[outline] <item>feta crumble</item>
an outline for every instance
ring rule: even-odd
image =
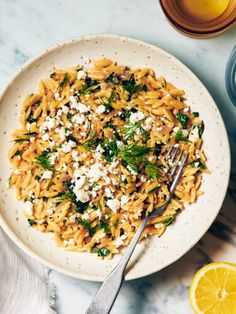
[[[25,204],[25,209],[24,209],[27,215],[32,216],[33,214],[33,203],[29,201],[26,201]]]
[[[129,120],[130,122],[134,124],[144,119],[145,118],[145,114],[143,112],[137,111],[138,112],[131,113]]]
[[[114,212],[115,212],[119,209],[120,205],[120,201],[116,199],[112,199],[107,201],[107,206]]]
[[[97,114],[101,114],[105,112],[106,111],[106,107],[103,105],[101,105],[97,107],[95,111]]]
[[[45,171],[41,177],[41,179],[51,179],[53,174],[53,172],[49,170],[47,171]]]
[[[125,205],[129,200],[129,197],[126,195],[122,195],[120,202],[121,206]]]
[[[78,70],[77,77],[78,80],[85,79],[86,78],[86,74],[85,71],[81,70],[79,72]]]

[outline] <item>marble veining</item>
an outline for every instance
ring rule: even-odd
[[[213,225],[197,245],[178,261],[160,272],[144,278],[125,283],[111,313],[131,314],[135,313],[140,314],[146,313],[155,314],[188,314],[192,313],[187,297],[191,278],[198,268],[207,263],[218,260],[236,262],[236,142],[236,108],[231,104],[226,92],[224,80],[225,65],[236,40],[236,30],[235,26],[219,37],[206,40],[197,40],[185,37],[174,30],[167,22],[156,0],[143,1],[139,0],[69,0],[44,0],[40,1],[18,0],[0,0],[0,88],[3,88],[10,76],[26,61],[31,57],[47,47],[66,39],[87,34],[107,32],[138,38],[156,45],[166,50],[174,55],[187,65],[204,83],[214,98],[223,116],[230,139],[232,159],[232,168],[230,185],[227,197],[221,211]],[[92,297],[98,288],[100,284],[70,278],[51,270],[51,275],[57,287],[56,306],[57,314],[67,314],[84,313]]]

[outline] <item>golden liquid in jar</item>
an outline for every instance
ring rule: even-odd
[[[220,16],[226,9],[229,3],[229,0],[177,0],[176,3],[179,9],[182,13],[184,15],[190,19],[199,22],[204,22],[215,19],[216,18]]]

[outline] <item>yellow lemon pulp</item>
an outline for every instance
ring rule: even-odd
[[[201,268],[195,275],[193,279],[190,287],[189,298],[193,309],[195,314],[236,314],[236,264],[234,264],[223,262],[215,262],[207,265]]]

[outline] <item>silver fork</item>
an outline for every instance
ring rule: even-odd
[[[116,267],[110,273],[105,279],[102,285],[94,297],[87,310],[85,314],[106,314],[110,313],[112,307],[117,297],[123,281],[126,267],[136,246],[143,231],[149,219],[159,216],[164,212],[172,197],[174,193],[176,187],[181,177],[183,169],[186,164],[188,157],[187,153],[181,162],[183,151],[178,151],[180,150],[172,145],[166,155],[166,160],[171,162],[169,163],[174,166],[167,171],[174,179],[167,182],[170,187],[168,196],[164,205],[160,206],[143,219],[133,238],[130,243]],[[175,177],[174,176],[178,168],[178,171]]]

